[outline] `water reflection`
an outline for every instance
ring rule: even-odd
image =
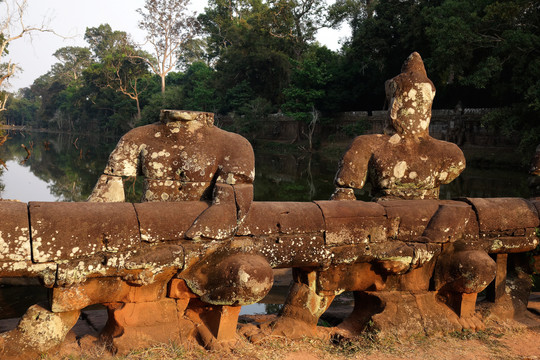
[[[23,201],[83,201],[87,198],[106,164],[108,157],[118,139],[114,138],[78,136],[78,135],[9,132],[7,141],[0,148],[0,157],[6,164],[7,170],[0,165],[0,196],[6,199],[17,199]],[[255,201],[304,201],[328,199],[334,189],[333,179],[338,166],[339,154],[335,156],[320,153],[310,154],[300,150],[276,148],[271,150],[255,148],[256,160]],[[467,167],[461,176],[450,184],[441,186],[441,199],[449,199],[459,197],[529,197],[530,193],[527,184],[527,173],[523,171]],[[370,201],[370,189],[368,187],[357,192],[358,199]],[[141,192],[130,195],[130,200],[137,201]],[[28,153],[21,145],[25,145],[32,155],[22,164]]]
[[[88,196],[105,166],[109,155],[118,139],[99,137],[87,137],[75,135],[9,132],[7,141],[0,148],[0,157],[4,162],[7,169],[0,165],[0,197],[7,199],[17,199],[24,202],[33,201],[84,201]],[[317,153],[311,154],[305,152],[278,148],[271,150],[255,148],[256,160],[255,201],[304,201],[328,199],[334,190],[333,181],[340,155],[332,156]],[[459,197],[529,197],[526,172],[500,169],[483,169],[468,167],[460,177],[449,185],[441,187],[441,199],[449,199]],[[27,292],[23,295],[15,295],[3,289],[0,293],[0,316],[7,317],[20,316],[28,306]],[[269,304],[257,304],[242,311],[259,312],[278,311],[277,306]],[[358,198],[369,202],[371,190],[367,187],[357,192]],[[265,302],[282,303],[284,295]],[[140,196],[140,192],[130,195],[129,200],[136,201]],[[25,145],[31,154],[25,162],[28,152],[20,145]],[[1,298],[9,299],[2,306]],[[31,288],[31,293],[38,290]]]
[[[76,136],[78,135],[8,132],[8,139],[0,149],[0,158],[4,161],[7,168],[2,170],[0,180],[3,186],[0,190],[0,196],[5,199],[16,199],[22,201],[84,201],[90,193],[99,175],[103,170],[109,154],[115,146],[116,139]]]
[[[23,202],[36,201],[58,201],[62,199],[51,193],[50,188],[51,183],[42,180],[33,174],[29,167],[22,165],[17,161],[7,161],[6,166],[9,171],[5,171],[2,176],[2,180],[4,187],[1,193],[3,199],[16,199]]]

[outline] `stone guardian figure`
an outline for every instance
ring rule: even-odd
[[[88,200],[96,202],[125,202],[123,177],[144,176],[142,201],[211,201],[211,206],[202,213],[186,233],[187,238],[205,237],[215,239],[223,239],[232,235],[249,210],[253,196],[254,164],[254,154],[250,143],[240,135],[222,130],[213,125],[214,117],[213,113],[178,110],[161,110],[160,122],[136,128],[124,135],[110,155],[107,165]]]
[[[336,190],[332,198],[338,200],[355,200],[354,189],[363,188],[367,181],[371,182],[373,196],[378,199],[438,199],[440,185],[452,182],[465,168],[465,159],[461,150],[455,144],[435,139],[429,135],[429,125],[431,117],[431,110],[436,88],[428,78],[420,55],[415,51],[404,62],[401,73],[384,84],[389,105],[389,134],[363,135],[357,137],[342,158],[335,180]]]

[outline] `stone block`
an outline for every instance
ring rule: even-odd
[[[39,202],[30,202],[29,207],[32,241],[33,261],[38,262],[43,262],[74,259],[93,255],[99,252],[116,252],[138,247],[140,243],[139,225],[133,205],[128,203],[79,203],[57,202],[53,203]]]
[[[0,262],[11,261],[27,261],[31,260],[30,243],[27,205],[24,203],[8,201],[0,201]]]
[[[479,228],[481,232],[488,232],[510,230],[508,229],[531,228],[538,227],[540,223],[538,212],[533,204],[526,200],[518,198],[466,198],[465,200],[473,206],[477,214],[479,222]]]
[[[317,205],[313,203],[289,202],[254,202],[251,206],[250,210],[245,221],[238,230],[237,235],[264,235],[287,234],[297,234],[322,232],[324,227],[324,223],[321,211]]]
[[[184,202],[153,202],[139,203],[133,204],[137,213],[140,225],[141,237],[143,241],[153,243],[162,241],[183,240],[185,233],[201,213],[209,207],[208,202],[198,201],[188,201]]]

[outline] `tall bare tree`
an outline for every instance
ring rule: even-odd
[[[17,64],[8,59],[7,62],[1,62],[2,58],[6,57],[9,53],[7,49],[10,43],[25,36],[30,36],[36,32],[54,32],[46,26],[45,20],[39,25],[35,25],[29,26],[23,22],[27,7],[27,0],[5,0],[0,2],[0,91],[5,87],[7,80],[15,74],[18,69]],[[8,97],[8,93],[3,90],[0,99],[0,112],[5,110]]]
[[[194,13],[189,14],[187,7],[191,0],[145,0],[144,9],[137,9],[138,13],[142,15],[143,19],[139,22],[139,28],[147,31],[146,41],[152,46],[154,59],[145,59],[151,68],[153,72],[161,77],[161,90],[163,94],[165,90],[165,79],[167,74],[176,67],[181,51],[198,32],[200,27]]]

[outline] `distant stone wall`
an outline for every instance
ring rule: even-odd
[[[516,144],[518,139],[504,136],[495,130],[484,127],[481,122],[482,117],[494,109],[488,108],[466,108],[461,111],[457,111],[450,109],[438,109],[432,110],[432,117],[430,125],[430,135],[435,138],[456,143],[460,145],[467,144],[473,145],[504,146]],[[388,115],[387,111],[352,111],[326,115],[327,119],[319,124],[316,131],[317,138],[323,140],[346,140],[362,134],[370,134],[383,133]],[[283,114],[272,114],[257,124],[253,137],[259,139],[282,141],[293,141],[307,131],[307,126],[299,123],[290,117]],[[220,118],[221,125],[234,130],[234,121],[232,117],[225,116]]]

